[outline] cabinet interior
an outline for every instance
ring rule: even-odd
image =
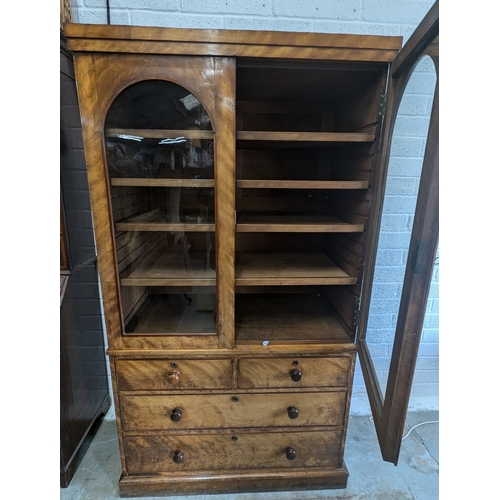
[[[242,59],[236,61],[235,310],[235,344],[340,343],[353,341],[373,172],[378,146],[380,96],[385,90],[387,65],[252,59]],[[215,201],[216,139],[209,115],[194,95],[177,84],[158,80],[136,83],[119,95],[108,112],[106,123],[106,149],[123,319],[126,335],[217,335],[216,312],[216,205]]]

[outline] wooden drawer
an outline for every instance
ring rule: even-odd
[[[347,357],[335,357],[333,358],[244,358],[239,360],[238,367],[238,388],[245,388],[318,387],[346,387],[350,373],[352,359]],[[292,371],[296,371],[294,377],[300,380],[294,381],[292,377]]]
[[[339,467],[341,463],[341,446],[342,428],[324,431],[304,432],[242,433],[208,434],[198,435],[141,436],[125,437],[125,444],[127,459],[128,474],[150,474],[171,472],[248,469],[318,467]],[[287,459],[287,450],[290,457],[294,454],[289,448],[295,452],[295,459]],[[182,462],[179,453],[182,452]],[[174,461],[177,452],[178,458]]]
[[[346,391],[337,392],[305,393],[229,394],[191,395],[163,396],[165,395],[139,396],[128,395],[120,397],[122,426],[124,431],[151,430],[171,430],[258,427],[343,425],[346,399]],[[178,421],[179,412],[174,412],[175,409],[180,409],[182,414]]]
[[[196,389],[228,389],[232,387],[232,359],[202,360],[182,360],[117,360],[116,365],[119,388],[122,391],[145,390],[160,390],[171,389],[175,390]]]

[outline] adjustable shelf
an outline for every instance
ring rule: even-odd
[[[215,232],[215,224],[212,222],[203,222],[199,223],[185,222],[173,223],[167,221],[165,216],[157,209],[147,212],[147,213],[132,217],[116,223],[114,228],[118,231],[135,231],[158,232],[166,231],[177,232]]]
[[[111,186],[144,187],[173,187],[196,188],[214,188],[214,179],[193,179],[171,178],[144,178],[114,177],[110,179]]]
[[[349,275],[324,254],[320,253],[296,253],[274,252],[237,252],[236,257],[235,280],[236,286],[285,285],[351,285],[356,284],[357,278]]]
[[[114,128],[108,128],[106,131],[106,137],[111,138],[123,138],[125,139],[134,137],[139,141],[142,139],[156,139],[177,138],[184,137],[190,139],[213,139],[214,135],[213,131],[209,130],[189,129],[182,130],[168,129],[136,129]]]
[[[236,232],[289,232],[322,233],[338,232],[347,233],[360,233],[364,231],[364,224],[354,224],[346,222],[334,216],[322,215],[283,215],[249,214],[239,214],[237,219]]]
[[[236,181],[237,188],[258,189],[320,189],[324,190],[341,189],[367,189],[369,186],[369,181],[344,181],[336,180],[332,181],[322,180],[259,180],[241,179]]]

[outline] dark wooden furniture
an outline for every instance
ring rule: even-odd
[[[108,411],[110,404],[98,283],[98,274],[87,181],[77,97],[74,78],[72,57],[66,47],[66,41],[61,34],[61,46],[60,50],[61,66],[60,76],[61,80],[61,199],[60,240],[61,257],[60,372],[60,475],[61,488],[69,485],[75,471],[77,455],[87,434],[98,417]]]
[[[387,84],[392,89],[391,63],[403,60],[409,71],[430,44],[409,43],[418,48],[406,57],[398,37],[231,31],[212,31],[69,24],[65,27],[75,64],[111,363],[123,473],[119,483],[122,496],[345,487],[348,478],[344,452],[356,352],[364,338],[380,214],[394,117],[400,95],[386,95]],[[408,290],[399,316],[420,314],[418,307],[428,291],[427,271],[434,254],[438,227],[433,223],[419,241],[429,241],[409,275],[421,281],[417,298]],[[407,405],[412,372],[390,377],[398,394],[391,403],[399,411]],[[382,410],[368,348],[361,353],[374,411]],[[415,226],[437,217],[436,190],[424,181],[421,197],[429,209]],[[395,352],[409,367],[417,352],[399,351],[397,339]],[[399,449],[398,435],[379,431],[382,445],[388,440]],[[413,344],[418,346],[419,330],[409,331]],[[437,4],[425,20],[437,19]],[[435,30],[423,37],[428,43],[437,36]],[[393,426],[403,428],[404,415]],[[398,331],[397,338],[408,336],[408,331]],[[384,458],[397,462],[397,454]]]

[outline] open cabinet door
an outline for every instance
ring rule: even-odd
[[[439,203],[438,180],[438,58],[439,6],[436,2],[393,62],[388,85],[386,119],[380,153],[380,170],[374,205],[367,240],[371,249],[377,248],[381,224],[381,218],[392,139],[397,113],[407,84],[416,66],[424,56],[431,56],[436,72],[436,85],[416,202],[414,217],[395,331],[392,355],[386,382],[384,397],[367,340],[368,319],[377,251],[368,252],[369,257],[365,264],[365,276],[362,286],[361,299],[363,303],[359,319],[357,336],[358,352],[382,454],[384,460],[397,464],[421,335],[438,242],[438,209]]]

